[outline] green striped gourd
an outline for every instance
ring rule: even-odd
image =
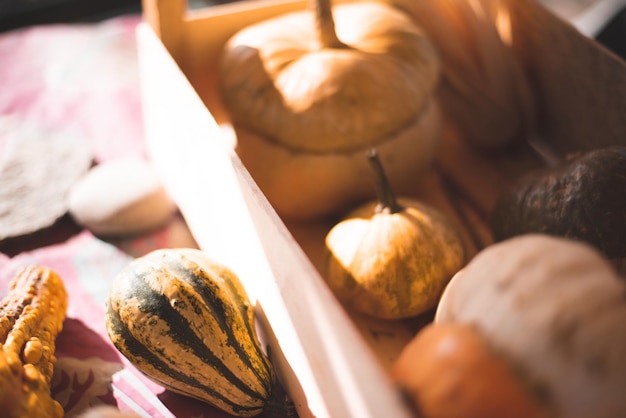
[[[271,363],[261,348],[255,332],[253,311],[248,298],[237,276],[229,269],[210,259],[200,249],[159,249],[134,260],[115,277],[107,305],[107,331],[112,342],[123,355],[144,374],[169,390],[207,402],[230,414],[243,417],[256,415],[262,412],[271,396],[275,381],[275,375]]]

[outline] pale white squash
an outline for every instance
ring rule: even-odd
[[[534,387],[536,394],[551,404],[556,416],[572,418],[586,417],[611,418],[625,416],[626,401],[626,282],[596,250],[584,243],[538,234],[521,236],[487,247],[450,281],[437,308],[435,323],[471,323],[480,330],[494,350],[508,359],[525,379]]]

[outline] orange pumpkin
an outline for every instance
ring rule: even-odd
[[[505,360],[490,350],[479,333],[471,325],[449,324],[429,324],[421,330],[403,350],[392,368],[392,378],[403,390],[421,418],[536,418],[549,416],[548,410],[528,389],[520,378]]]

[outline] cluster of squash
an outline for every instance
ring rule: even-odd
[[[496,243],[479,252],[446,286],[437,306],[434,322],[423,328],[403,350],[392,370],[392,378],[407,394],[421,417],[620,417],[626,410],[626,401],[621,394],[626,384],[626,336],[621,332],[626,315],[626,281],[623,275],[626,202],[621,191],[626,190],[626,147],[617,145],[576,154],[550,168],[528,173],[500,197],[492,211],[490,221]]]
[[[622,331],[626,315],[626,282],[598,250],[585,242],[542,234],[524,234],[487,247],[469,262],[448,284],[438,305],[434,322],[420,331],[400,356],[393,371],[394,380],[409,393],[413,403],[423,417],[495,417],[499,416],[552,417],[620,417],[626,410],[626,399],[622,396],[626,378],[626,336]]]
[[[623,206],[611,206],[614,216],[606,231],[617,244],[597,249],[597,243],[584,241],[591,224],[584,224],[575,236],[529,222],[520,202],[505,196],[494,213],[492,226],[498,240],[469,261],[461,235],[449,218],[419,200],[395,196],[410,192],[435,163],[442,121],[436,92],[441,75],[441,61],[435,45],[412,17],[386,1],[349,2],[332,7],[328,0],[310,1],[311,9],[287,14],[246,27],[228,40],[220,61],[220,95],[237,135],[236,152],[280,216],[289,220],[340,219],[326,235],[324,277],[332,291],[348,309],[383,320],[401,320],[434,309],[435,317],[404,349],[391,370],[392,379],[406,394],[420,417],[616,417],[626,409],[622,391],[626,384],[626,340],[619,331],[626,318],[625,283],[599,250],[610,249],[609,257],[623,257]],[[171,390],[201,399],[235,416],[254,416],[265,410],[275,392],[276,375],[254,332],[253,312],[241,285],[231,271],[195,249],[172,249],[154,252],[134,262],[116,278],[108,303],[107,328],[113,342],[142,372]],[[623,187],[625,176],[618,173],[615,187]],[[623,161],[624,150],[609,150]],[[517,230],[502,221],[515,219]],[[609,226],[622,220],[617,230]]]
[[[409,14],[390,4],[378,1],[359,1],[331,5],[329,0],[310,1],[308,10],[289,13],[248,26],[236,33],[226,44],[220,60],[219,85],[220,96],[237,135],[236,151],[250,173],[280,216],[288,220],[343,219],[330,232],[326,240],[327,260],[324,275],[330,287],[344,304],[361,313],[387,319],[410,317],[433,308],[445,284],[465,261],[465,249],[459,233],[448,219],[436,209],[414,199],[398,201],[389,195],[413,193],[416,184],[430,173],[437,155],[442,122],[437,95],[441,71],[439,56],[431,39]],[[365,156],[375,151],[375,170],[379,187],[372,187],[372,165]]]
[[[251,25],[233,36],[225,46],[220,63],[220,94],[237,135],[236,152],[279,214],[286,219],[308,220],[341,215],[378,196],[378,200],[350,213],[329,236],[328,257],[329,283],[339,294],[358,281],[363,293],[378,288],[369,299],[356,294],[344,297],[365,313],[391,318],[411,316],[433,307],[445,284],[464,262],[464,249],[458,233],[441,213],[414,200],[395,199],[392,191],[408,192],[419,178],[431,169],[438,147],[441,118],[435,93],[440,75],[439,59],[429,38],[405,13],[380,2],[345,3],[332,8],[328,0],[312,1],[310,10],[291,13]],[[107,306],[107,330],[114,345],[144,374],[170,390],[205,401],[235,416],[254,416],[282,404],[274,399],[276,381],[273,367],[255,335],[252,308],[236,276],[229,269],[208,258],[202,251],[187,249],[165,249],[137,258],[115,278]],[[376,237],[367,254],[381,253],[377,245],[393,239],[370,281],[377,282],[368,290],[365,276],[358,278],[359,258],[369,259],[362,244],[348,267],[344,249],[336,243],[353,235],[353,217],[371,217],[371,231],[393,229],[390,236]],[[409,286],[396,279],[394,294],[379,285],[394,278],[416,277]],[[378,182],[378,194],[372,184],[372,166]],[[407,257],[399,257],[398,246],[406,246]],[[401,303],[390,302],[400,300],[400,293],[410,296]],[[424,257],[411,255],[416,248]],[[398,274],[404,267],[414,271]],[[375,150],[367,161],[366,153]]]
[[[489,246],[480,252],[448,282],[436,306],[435,320],[422,328],[400,354],[391,371],[392,380],[404,391],[420,417],[596,417],[605,418],[619,417],[626,407],[623,389],[626,378],[626,335],[620,331],[626,318],[626,282],[598,250],[585,242],[542,234],[524,234]],[[195,249],[166,249],[155,251],[135,260],[116,277],[107,307],[107,330],[116,347],[141,371],[170,390],[205,401],[235,416],[253,416],[266,411],[269,405],[289,410],[289,405],[272,403],[276,388],[275,373],[255,334],[252,308],[236,276],[227,268]]]
[[[624,200],[609,192],[624,189],[623,149],[615,148],[587,155],[529,185],[519,185],[499,201],[490,223],[499,244],[486,248],[467,265],[462,239],[449,220],[438,211],[414,199],[396,199],[394,193],[410,192],[432,165],[437,151],[441,120],[437,92],[442,64],[437,46],[446,46],[442,39],[431,40],[417,22],[427,23],[417,11],[430,7],[399,1],[350,3],[332,8],[328,2],[318,1],[312,15],[306,12],[285,15],[242,30],[227,44],[221,68],[221,96],[238,134],[237,152],[271,203],[283,218],[305,220],[342,214],[343,218],[328,232],[323,277],[340,301],[350,310],[386,320],[410,318],[435,307],[435,321],[418,333],[395,364],[392,377],[406,390],[420,417],[514,417],[579,416],[614,417],[626,409],[618,390],[626,384],[626,375],[619,364],[626,354],[623,338],[613,336],[624,313],[623,283],[604,258],[623,258]],[[488,137],[483,147],[499,148],[512,140],[512,135],[487,135],[483,129],[475,138]],[[373,150],[369,158],[377,177],[376,195],[372,194],[364,154]],[[455,13],[451,2],[437,2],[440,12]],[[526,123],[529,129],[531,122],[508,121],[498,132]],[[588,199],[600,190],[609,191],[606,198]],[[519,119],[528,117],[528,106],[520,105]],[[598,292],[596,301],[587,303],[588,292]]]
[[[378,199],[355,209],[329,231],[326,238],[327,263],[324,277],[344,306],[367,315],[391,320],[409,318],[434,308],[434,321],[422,328],[402,351],[390,370],[393,381],[404,391],[420,417],[585,417],[614,418],[626,410],[626,399],[621,395],[626,383],[626,335],[620,332],[626,317],[626,282],[610,261],[623,259],[621,234],[614,235],[608,226],[612,220],[617,231],[626,208],[613,194],[613,187],[623,191],[626,148],[616,146],[581,154],[557,168],[533,174],[503,196],[493,213],[493,227],[499,242],[486,247],[466,263],[462,238],[450,222],[440,212],[413,199],[396,199],[375,148],[370,150],[367,159],[374,174]],[[114,281],[107,312],[107,330],[116,347],[145,374],[171,390],[200,399],[236,416],[252,416],[267,411],[268,405],[290,410],[286,399],[275,402],[275,370],[256,338],[252,308],[235,274],[197,249],[169,249],[156,251],[133,261]],[[551,208],[575,206],[569,218],[541,209],[536,200]],[[498,219],[515,220],[515,228],[507,236],[498,234]],[[584,214],[602,213],[604,223],[578,215],[582,204]],[[527,200],[511,204],[511,199],[521,196]],[[598,231],[589,240],[588,230]]]

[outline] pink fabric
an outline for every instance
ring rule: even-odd
[[[70,132],[80,136],[92,146],[96,160],[103,161],[130,154],[145,155],[136,55],[135,28],[141,17],[127,16],[88,25],[56,25],[33,27],[0,34],[0,122],[9,119],[18,121],[15,129],[37,128],[42,132]],[[69,306],[64,328],[57,341],[57,361],[52,385],[54,397],[64,406],[67,418],[76,416],[90,407],[104,403],[114,405],[125,411],[134,411],[145,417],[221,417],[228,416],[203,403],[169,392],[144,377],[113,346],[105,332],[104,307],[112,279],[132,258],[157,248],[194,245],[181,219],[176,216],[170,225],[152,234],[134,239],[106,242],[84,231],[64,242],[21,253],[12,258],[0,253],[0,297],[6,294],[9,281],[21,266],[38,263],[55,269],[64,280],[69,293]],[[5,144],[0,137],[0,158]]]
[[[143,134],[134,31],[139,19],[136,15],[109,20],[95,25],[59,25],[37,26],[0,34],[0,116],[16,115],[24,124],[30,124],[53,131],[72,130],[90,142],[98,159],[105,160],[125,154],[144,154]]]

